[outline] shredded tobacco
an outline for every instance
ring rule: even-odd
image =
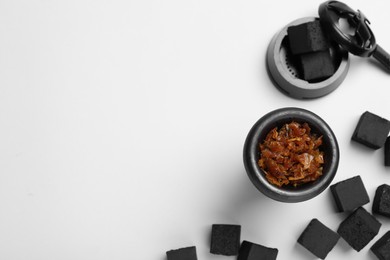
[[[291,185],[295,187],[299,185],[317,180],[322,174],[323,166],[324,162],[323,153],[319,148],[322,143],[322,136],[317,137],[317,134],[311,133],[311,129],[307,123],[300,124],[294,121],[284,125],[279,129],[275,128],[268,133],[263,143],[259,144],[260,148],[260,157],[258,164],[264,171],[269,182],[279,187],[286,185]]]

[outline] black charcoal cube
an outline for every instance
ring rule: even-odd
[[[333,75],[335,71],[335,67],[329,51],[330,50],[325,50],[327,51],[314,52],[300,55],[299,60],[300,60],[301,78],[309,82],[315,82],[327,79]]]
[[[197,260],[196,247],[194,246],[190,247],[189,247],[172,250],[166,252],[167,258],[167,260]]]
[[[390,137],[387,137],[385,144],[384,154],[385,158],[385,166],[390,166]]]
[[[322,51],[329,49],[329,44],[321,27],[319,20],[315,20],[315,21],[293,26],[288,27],[287,30],[290,48],[292,55],[299,55],[301,54]]]
[[[338,207],[339,212],[351,211],[362,205],[367,204],[370,200],[367,192],[360,176],[356,176],[337,183],[331,186],[330,189],[332,193],[336,203],[337,209]]]
[[[381,260],[390,260],[390,231],[389,231],[383,235],[371,248],[371,251]]]
[[[377,188],[375,195],[372,209],[373,213],[379,214],[385,216],[390,217],[390,186],[386,184],[383,184]]]
[[[386,119],[378,116],[370,112],[366,111],[366,112],[362,114],[360,118],[352,136],[352,140],[364,145],[370,148],[374,149],[378,149],[382,147],[385,143],[389,133],[390,129],[390,122]]]
[[[378,234],[381,224],[376,218],[369,213],[363,208],[359,207],[344,220],[340,225],[337,232],[352,248],[359,252],[362,249]]]
[[[338,241],[340,237],[338,234],[327,227],[317,219],[312,219],[308,226],[305,229],[298,239],[298,243],[300,244],[317,257],[321,259],[325,259],[329,252],[331,251]]]
[[[257,244],[247,241],[243,241],[240,248],[239,253],[237,260],[260,260],[258,259],[265,260],[276,260],[278,252],[278,249],[274,248],[270,248]]]
[[[230,256],[237,255],[239,251],[240,245],[240,241],[241,227],[242,226],[238,225],[216,224],[212,225],[211,240],[210,253],[220,255]]]

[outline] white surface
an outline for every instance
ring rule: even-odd
[[[336,91],[325,97],[310,101],[293,100],[275,89],[266,74],[265,61],[266,48],[272,36],[286,24],[298,18],[317,15],[317,8],[322,1],[183,1],[179,0],[155,1],[42,1],[0,1],[0,258],[9,260],[164,259],[167,250],[196,245],[199,259],[236,259],[232,257],[215,256],[208,253],[211,225],[215,223],[242,224],[242,239],[280,249],[278,259],[302,260],[315,258],[294,241],[314,216],[334,230],[346,215],[335,212],[329,189],[308,202],[296,204],[279,203],[266,198],[256,190],[247,177],[242,162],[242,147],[249,128],[265,113],[280,107],[295,106],[311,110],[325,119],[335,132],[340,145],[341,159],[335,182],[360,174],[372,199],[377,186],[390,180],[390,168],[383,167],[383,150],[373,151],[349,141],[360,114],[367,110],[389,119],[390,76],[369,60],[352,56],[350,70],[344,82]],[[389,4],[384,0],[350,2],[351,7],[362,10],[370,20],[378,42],[385,49],[390,50],[388,23]],[[327,259],[375,259],[369,249],[373,242],[357,254],[341,239]],[[375,241],[390,228],[390,220],[379,217],[383,225]],[[364,207],[371,211],[371,203]]]

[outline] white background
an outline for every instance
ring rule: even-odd
[[[348,76],[336,91],[323,98],[307,101],[295,100],[284,95],[273,86],[266,73],[265,56],[267,45],[274,34],[288,23],[301,17],[316,16],[320,1],[241,1],[219,0],[184,1],[180,0],[108,1],[85,0],[71,1],[4,1],[0,2],[0,260],[106,260],[145,259],[164,260],[166,250],[195,245],[200,260],[236,259],[232,257],[215,256],[209,253],[211,225],[215,223],[242,224],[242,239],[279,249],[278,260],[309,260],[315,258],[295,241],[314,216],[335,231],[345,215],[336,212],[329,189],[312,200],[294,205],[276,202],[259,193],[246,176],[242,160],[243,143],[250,128],[262,115],[274,109],[289,106],[301,107],[317,113],[330,125],[338,138],[341,154],[339,169],[333,183],[360,174],[372,201],[377,186],[390,181],[390,169],[383,165],[383,149],[374,152],[349,140],[361,114],[366,110],[389,119],[390,76],[371,60],[352,56]],[[385,49],[390,50],[389,21],[389,5],[385,0],[349,2],[352,8],[362,10],[369,19],[378,42]],[[376,259],[369,249],[374,240],[358,254],[341,239],[326,259]],[[390,219],[377,217],[383,224],[377,239],[390,228]],[[371,211],[372,202],[364,207]]]

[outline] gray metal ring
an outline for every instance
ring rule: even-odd
[[[297,19],[287,25],[273,37],[268,47],[266,60],[268,72],[275,85],[288,95],[295,98],[302,99],[308,99],[321,97],[330,93],[333,91],[342,83],[346,76],[348,71],[350,62],[348,53],[339,46],[335,45],[330,48],[332,57],[338,64],[336,71],[332,76],[323,81],[312,83],[299,78],[296,66],[289,63],[289,52],[287,44],[288,40],[287,35],[287,28],[292,26],[314,21],[314,20],[319,18],[311,17],[307,17],[305,18]]]

